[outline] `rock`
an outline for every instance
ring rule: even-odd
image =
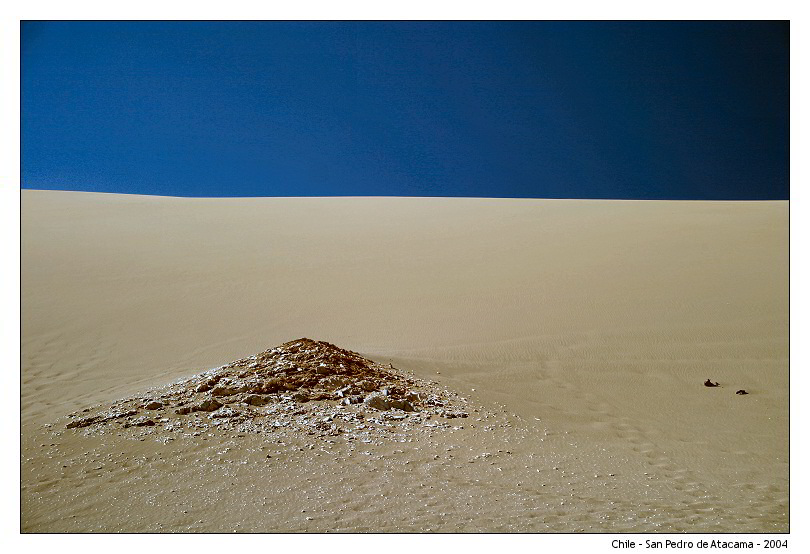
[[[365,398],[364,403],[370,407],[383,411],[390,409],[389,403],[389,399],[381,393],[375,392],[369,395]]]
[[[212,396],[230,396],[241,392],[240,388],[235,387],[223,386],[217,386],[211,392]]]
[[[210,391],[211,387],[208,383],[202,383],[194,390],[199,393],[204,392]]]
[[[704,382],[704,386],[709,387],[718,387],[719,385],[719,383],[715,382],[713,382],[709,379],[708,379]]]
[[[420,393],[412,391],[409,391],[405,396],[406,400],[412,403],[416,402],[420,402],[424,400],[424,395]]]
[[[382,411],[393,409],[397,409],[405,411],[414,411],[414,407],[409,401],[385,396],[381,393],[375,392],[366,397],[364,401],[368,406]]]
[[[739,390],[735,392],[737,393],[734,394],[741,395],[745,395],[749,394],[746,390],[742,389]]]
[[[190,407],[181,407],[176,410],[176,413],[180,415],[185,415],[189,414],[192,410],[192,408]]]
[[[147,420],[137,422],[135,425],[139,427],[148,426],[154,426],[155,422],[151,419],[147,419]]]
[[[357,384],[359,388],[366,392],[372,392],[377,389],[377,385],[372,381],[368,380],[364,380]]]
[[[304,403],[308,402],[310,399],[309,395],[301,391],[299,391],[292,395],[292,399],[297,402]]]
[[[266,397],[255,394],[251,394],[244,398],[243,403],[254,406],[261,406],[265,405],[269,401]]]
[[[229,407],[224,407],[220,409],[213,412],[209,417],[214,418],[228,418],[237,416],[242,413]]]
[[[145,409],[150,410],[154,410],[159,409],[163,407],[162,403],[156,401],[152,401],[145,406]]]
[[[128,411],[113,412],[96,416],[92,416],[71,422],[66,425],[67,429],[76,428],[80,428],[99,423],[104,423],[112,420],[135,415],[138,410],[126,410]],[[86,412],[90,410],[88,409],[82,412]]]
[[[284,384],[282,380],[278,378],[271,378],[252,388],[251,392],[268,394],[269,393],[274,393],[285,390]]]
[[[390,399],[389,404],[391,408],[397,409],[410,412],[414,411],[414,407],[410,402],[406,400],[396,399]]]
[[[88,426],[99,421],[99,417],[88,417],[68,423],[66,426],[67,429],[88,427]]]
[[[219,401],[214,398],[209,398],[198,404],[193,407],[191,411],[199,411],[212,412],[223,406]]]
[[[333,375],[322,380],[321,383],[324,387],[338,389],[350,384],[351,380],[344,376],[338,375]]]

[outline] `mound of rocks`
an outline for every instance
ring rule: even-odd
[[[434,383],[408,376],[389,365],[377,364],[355,352],[342,349],[330,343],[302,338],[150,391],[143,395],[121,400],[106,408],[88,409],[69,415],[68,429],[152,427],[157,422],[169,431],[178,429],[205,430],[212,426],[244,432],[273,432],[280,428],[300,428],[311,434],[338,436],[346,427],[366,429],[366,422],[376,421],[387,426],[397,422],[425,423],[427,419],[467,417],[466,400]],[[430,426],[442,426],[439,421]]]

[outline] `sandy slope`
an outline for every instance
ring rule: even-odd
[[[761,531],[788,530],[788,207],[786,202],[653,202],[483,199],[180,199],[64,192],[22,191],[22,346],[23,530],[533,530],[692,530]],[[272,444],[247,436],[223,454],[228,437],[160,443],[153,438],[91,437],[50,424],[76,409],[113,400],[304,336],[325,340],[434,380],[469,397],[499,422],[491,429],[472,418],[459,429],[399,445],[366,445],[363,453],[342,443],[309,449],[305,438]],[[722,384],[713,390],[701,385],[707,377]],[[487,451],[497,458],[474,458]]]

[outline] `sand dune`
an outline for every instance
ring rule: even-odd
[[[693,202],[403,198],[184,199],[67,192],[22,191],[22,521],[24,531],[100,530],[495,531],[787,531],[788,521],[788,202]],[[472,419],[457,430],[412,443],[297,450],[307,444],[272,445],[273,458],[265,457],[271,445],[253,436],[223,447],[231,438],[164,443],[109,435],[103,440],[55,425],[70,412],[128,396],[303,336],[330,342],[433,380],[491,412],[497,428]],[[703,388],[706,377],[722,386]],[[473,458],[488,451],[496,458]]]

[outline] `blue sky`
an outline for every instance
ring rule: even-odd
[[[788,199],[789,169],[789,24],[777,22],[27,22],[22,24],[22,188],[191,196],[461,196],[488,197],[688,199]]]

